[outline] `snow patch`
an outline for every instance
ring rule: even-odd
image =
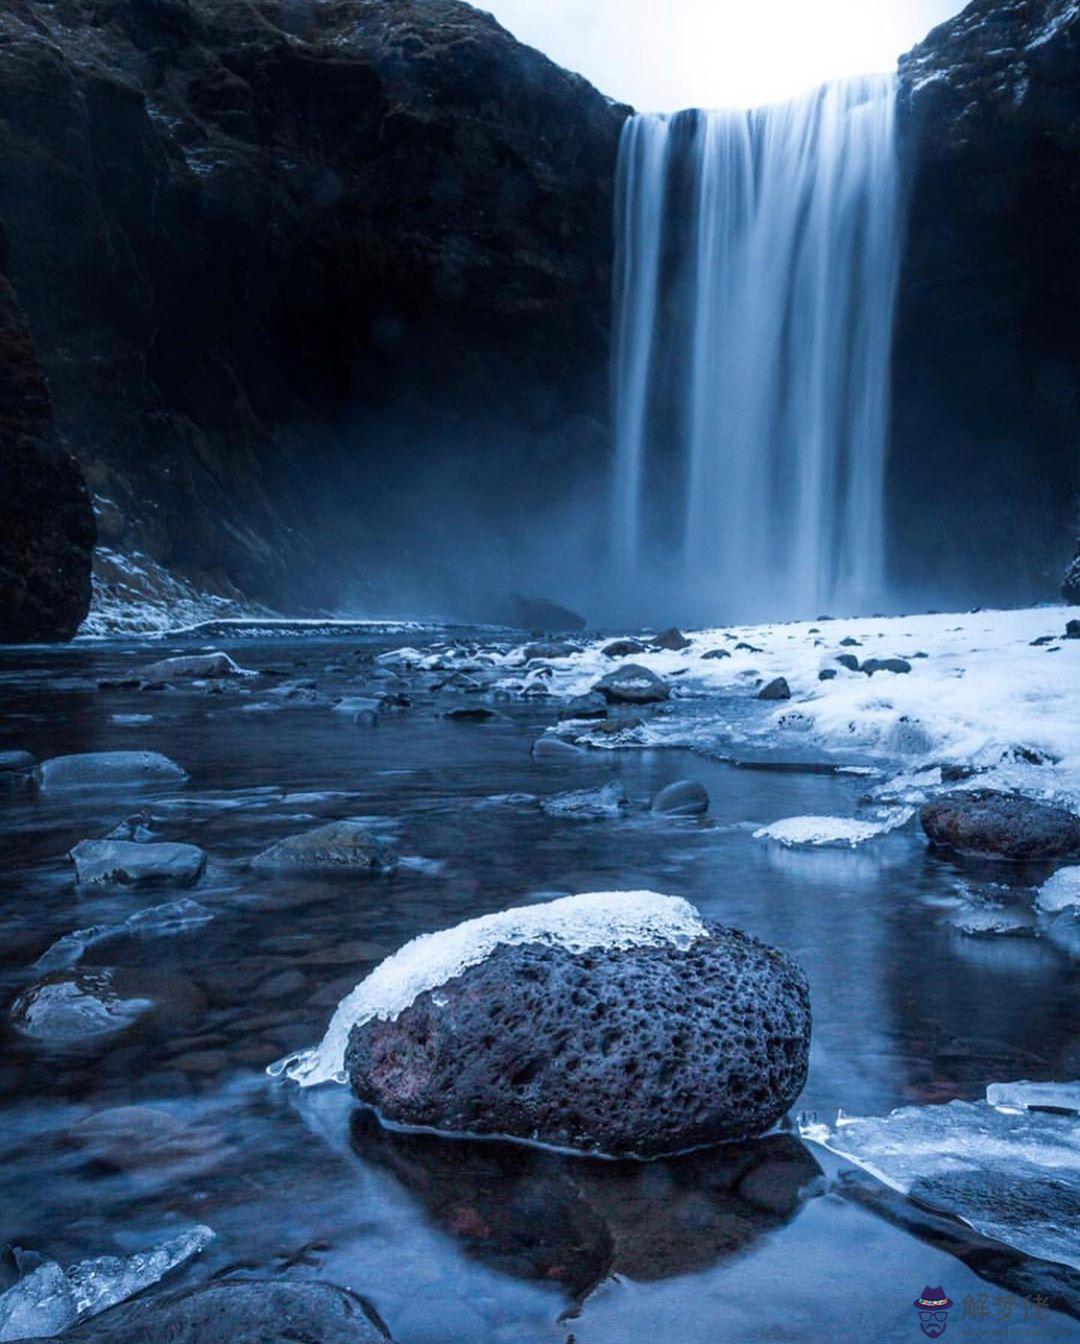
[[[320,1046],[270,1066],[271,1077],[284,1073],[304,1087],[345,1080],[345,1052],[352,1027],[376,1019],[393,1021],[423,993],[435,989],[488,958],[497,947],[536,942],[578,953],[594,948],[627,948],[639,946],[685,946],[710,935],[697,910],[683,899],[646,891],[614,892],[575,895],[532,906],[518,907],[466,921],[449,929],[417,937],[383,962],[339,1004]]]
[[[901,827],[911,820],[914,812],[910,806],[890,811],[877,821],[872,821],[826,816],[806,816],[783,819],[754,832],[754,838],[772,840],[787,846],[807,845],[814,846],[845,846],[853,847]]]
[[[1036,897],[1036,907],[1045,914],[1057,914],[1071,907],[1080,908],[1080,866],[1071,866],[1057,870],[1040,888]]]

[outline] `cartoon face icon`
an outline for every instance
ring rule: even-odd
[[[929,1339],[937,1339],[943,1334],[947,1326],[949,1309],[954,1305],[941,1287],[932,1287],[926,1286],[919,1298],[913,1304],[919,1312],[920,1329]]]

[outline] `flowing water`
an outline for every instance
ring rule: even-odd
[[[619,165],[616,270],[614,563],[620,601],[630,611],[652,603],[693,621],[809,615],[823,609],[866,610],[884,589],[884,469],[889,417],[889,365],[901,235],[899,174],[894,131],[895,81],[881,76],[833,83],[790,103],[744,111],[705,111],[633,117],[624,130]]]
[[[4,1006],[41,974],[34,962],[71,930],[115,923],[179,893],[76,887],[66,851],[142,807],[160,838],[199,843],[210,856],[206,875],[186,893],[214,917],[179,933],[124,935],[87,946],[80,967],[111,971],[123,996],[153,1005],[131,1026],[77,1048],[29,1041],[2,1014],[0,1237],[66,1264],[104,1254],[125,1255],[197,1223],[213,1228],[217,1239],[171,1281],[192,1284],[220,1274],[324,1278],[368,1292],[402,1344],[618,1344],[852,1338],[899,1342],[920,1338],[913,1301],[926,1285],[943,1284],[951,1298],[1009,1304],[1017,1326],[1005,1337],[975,1319],[950,1331],[967,1340],[1078,1340],[1078,1323],[1059,1313],[1022,1327],[1026,1300],[1046,1282],[1044,1269],[990,1246],[896,1198],[791,1132],[652,1164],[583,1160],[497,1143],[471,1143],[387,1132],[337,1086],[303,1091],[265,1076],[268,1063],[319,1039],[337,1002],[379,959],[416,934],[554,893],[643,887],[688,897],[708,916],[738,925],[792,952],[809,974],[816,1015],[810,1079],[799,1107],[832,1121],[838,1106],[858,1115],[981,1095],[989,1081],[1075,1078],[1080,1061],[1076,963],[1038,939],[962,936],[945,918],[964,870],[930,854],[914,830],[893,833],[860,850],[794,851],[753,839],[756,827],[799,813],[850,815],[867,783],[857,774],[737,768],[676,750],[595,752],[572,764],[534,764],[528,746],[556,714],[550,701],[499,702],[502,718],[488,724],[447,722],[440,710],[478,697],[434,690],[435,675],[412,682],[413,709],[355,726],[323,705],[249,712],[282,677],[312,677],[329,694],[357,693],[371,684],[371,642],[278,641],[233,647],[238,662],[279,674],[223,693],[97,690],[97,683],[160,657],[161,645],[0,651],[1,747],[52,754],[140,747],[165,752],[191,773],[184,787],[139,794],[80,793],[0,798],[0,881],[5,917],[0,986]],[[338,817],[365,817],[407,860],[392,878],[274,878],[251,870],[250,857],[284,836]],[[713,799],[707,819],[675,822],[638,809],[621,819],[585,822],[547,816],[526,798],[618,780],[639,803],[678,777],[701,779]],[[769,712],[751,699],[741,713]]]

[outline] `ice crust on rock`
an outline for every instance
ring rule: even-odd
[[[1054,1096],[1076,1105],[1080,1085],[1037,1085],[1021,1082],[990,1087],[991,1100],[901,1108],[880,1119],[839,1116],[834,1128],[818,1124],[802,1126],[803,1137],[852,1162],[892,1188],[928,1206],[960,1218],[979,1233],[1032,1256],[1080,1268],[1080,1240],[1076,1233],[1080,1211],[1080,1124],[1075,1114],[1063,1115],[1026,1107],[1030,1105],[1054,1106]]]
[[[56,1336],[77,1321],[96,1314],[144,1290],[203,1250],[215,1236],[209,1227],[197,1225],[151,1248],[123,1257],[107,1255],[82,1261],[63,1269],[55,1262],[46,1260],[30,1270],[0,1298],[0,1341]]]
[[[570,896],[531,906],[517,907],[463,922],[451,928],[415,938],[383,962],[340,1003],[319,1046],[271,1067],[272,1074],[283,1072],[306,1088],[329,1081],[345,1083],[345,1053],[352,1026],[375,1019],[394,1020],[422,993],[434,990],[487,958],[498,946],[537,942],[581,953],[591,948],[624,948],[669,945],[683,947],[710,935],[697,910],[684,899],[645,891],[616,891]]]
[[[892,810],[876,821],[826,816],[807,816],[786,818],[754,831],[754,838],[773,840],[785,846],[848,846],[853,848],[866,841],[888,833],[906,824],[915,815],[910,806]]]
[[[211,911],[190,898],[184,898],[136,912],[118,925],[98,925],[73,931],[56,941],[35,963],[35,970],[48,971],[66,968],[76,965],[88,947],[119,937],[128,936],[164,936],[183,932],[210,921],[214,917]]]
[[[1024,1110],[1051,1108],[1080,1114],[1080,1081],[1040,1083],[1022,1080],[1016,1082],[992,1084],[987,1087],[987,1100],[993,1107]]]

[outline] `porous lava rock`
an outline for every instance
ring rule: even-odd
[[[1068,858],[1080,855],[1080,817],[1065,809],[1016,794],[992,790],[971,790],[950,793],[925,805],[921,814],[921,825],[932,843],[971,855],[1023,862]]]
[[[593,1153],[652,1156],[761,1133],[783,1116],[802,1090],[807,1070],[811,1021],[808,985],[802,972],[788,956],[733,928],[712,925],[687,944],[595,948],[581,952],[539,942],[497,946],[488,957],[434,990],[421,992],[393,1021],[376,1018],[352,1026],[344,1062],[354,1093],[389,1121],[452,1132],[510,1136]]]

